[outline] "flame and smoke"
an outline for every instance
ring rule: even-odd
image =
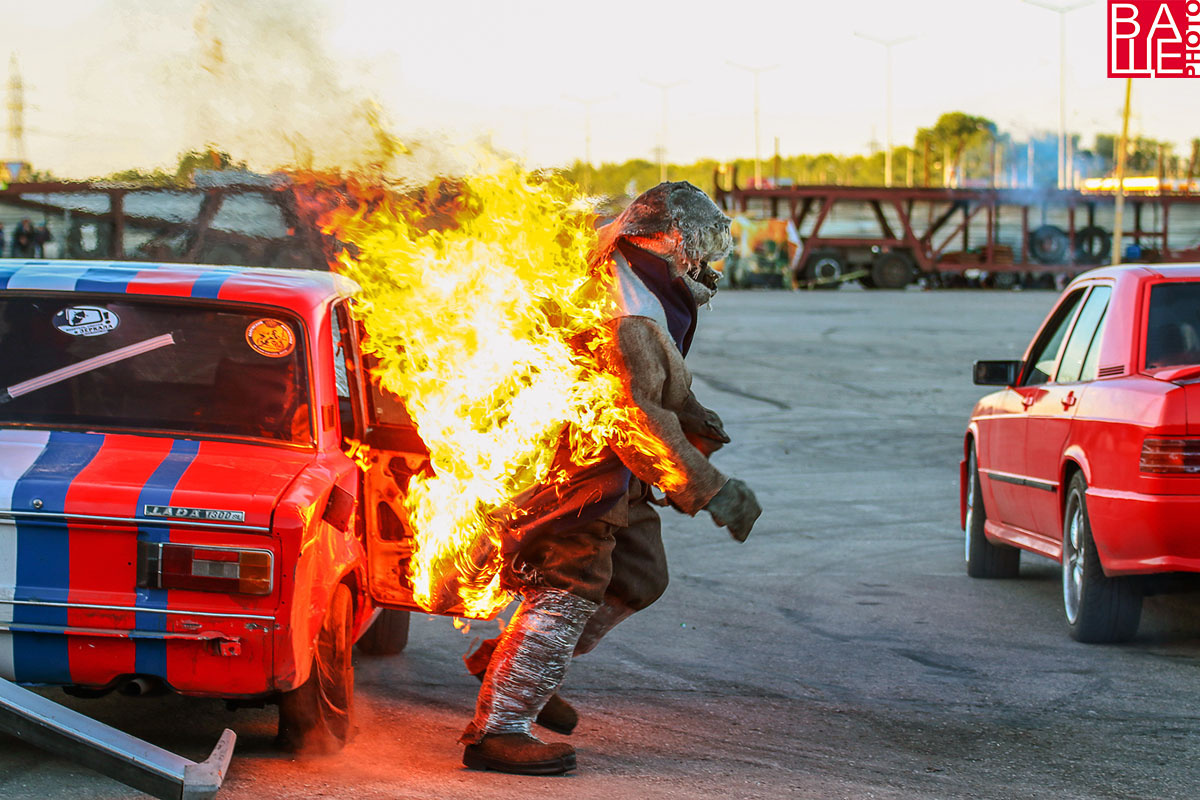
[[[413,477],[404,502],[416,540],[411,575],[417,603],[430,610],[446,610],[442,592],[450,575],[467,616],[485,617],[506,605],[509,598],[500,584],[501,540],[505,523],[520,513],[519,498],[532,490],[566,479],[553,468],[560,441],[568,441],[573,464],[583,465],[599,457],[606,442],[621,438],[671,474],[652,437],[641,435],[636,413],[623,401],[623,383],[593,356],[605,346],[614,305],[606,274],[588,267],[597,240],[591,208],[575,187],[555,175],[527,173],[511,161],[484,156],[481,168],[460,179],[435,182],[422,191],[400,193],[350,182],[356,201],[325,216],[325,229],[349,246],[340,254],[340,270],[363,286],[355,311],[367,333],[366,349],[378,358],[377,376],[383,388],[401,397],[430,453],[431,471]]]

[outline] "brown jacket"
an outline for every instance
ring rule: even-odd
[[[622,400],[639,423],[637,427],[655,441],[642,441],[640,449],[630,438],[611,442],[612,449],[635,476],[645,483],[660,487],[675,506],[691,516],[701,510],[729,479],[710,463],[706,454],[720,446],[720,441],[697,438],[698,430],[710,413],[696,399],[691,390],[691,376],[678,349],[665,330],[651,319],[639,316],[625,316],[607,323],[615,328],[610,351],[603,354],[621,378],[625,391]],[[653,449],[657,459],[644,454],[644,449]]]

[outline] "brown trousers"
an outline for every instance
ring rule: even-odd
[[[510,581],[518,593],[521,586],[531,585],[559,589],[601,605],[610,599],[636,611],[649,606],[663,594],[669,581],[659,515],[652,504],[650,487],[632,477],[628,497],[628,525],[620,526],[598,519],[563,531],[540,534],[523,543],[512,563]]]
[[[648,607],[662,595],[668,584],[668,571],[659,515],[651,501],[650,487],[633,477],[628,497],[628,524],[623,526],[597,520],[558,532],[540,534],[523,543],[504,581],[516,593],[526,586],[548,587],[568,592],[602,606],[584,630],[576,654],[589,651],[607,631],[632,613]],[[484,641],[477,650],[464,658],[469,672],[480,674],[485,670],[498,640]]]

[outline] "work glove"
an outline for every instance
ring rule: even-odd
[[[761,514],[762,510],[753,492],[745,482],[735,478],[730,478],[716,495],[704,507],[711,515],[716,525],[727,528],[734,539],[743,543],[750,533],[754,523]]]
[[[696,404],[695,409],[678,413],[681,428],[689,442],[707,457],[714,452],[731,441],[723,426],[721,419],[716,412]]]

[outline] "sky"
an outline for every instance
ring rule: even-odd
[[[755,152],[753,76],[742,67],[770,67],[759,78],[760,150],[767,158],[778,140],[782,154],[861,153],[887,140],[885,48],[856,35],[912,39],[893,48],[893,143],[907,144],[943,112],[957,110],[988,117],[1017,137],[1058,128],[1059,15],[1019,0],[737,0],[548,1],[504,0],[1,0],[10,54],[16,56],[25,85],[26,158],[61,177],[85,177],[123,169],[173,165],[181,151],[212,143],[262,169],[301,161],[344,162],[371,144],[365,109],[372,108],[401,140],[435,149],[443,143],[483,139],[536,165],[567,164],[589,152],[594,163],[654,157],[664,129],[663,91],[650,83],[677,84],[666,91],[666,150],[671,162],[750,157]],[[1124,81],[1105,77],[1107,0],[1100,0],[1066,15],[1068,128],[1090,143],[1096,133],[1119,131]],[[1185,156],[1200,130],[1200,80],[1135,80],[1132,132],[1173,141]],[[0,156],[15,157],[13,141],[3,135]]]

